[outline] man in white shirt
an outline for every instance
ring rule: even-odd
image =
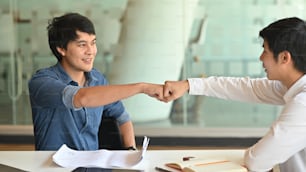
[[[251,171],[268,171],[278,164],[281,172],[306,172],[306,74],[306,25],[305,21],[295,17],[278,20],[270,24],[259,32],[259,36],[264,39],[263,46],[263,51],[260,57],[260,60],[267,75],[267,78],[257,78],[253,79],[246,77],[237,78],[231,77],[221,77],[193,78],[183,81],[166,81],[164,87],[164,101],[167,102],[178,98],[188,91],[190,95],[205,95],[225,99],[242,101],[246,102],[263,103],[278,105],[282,105],[283,109],[278,118],[272,125],[267,133],[255,144],[246,150],[244,160],[246,167]]]

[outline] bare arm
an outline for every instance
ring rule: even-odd
[[[135,137],[134,132],[133,125],[131,121],[129,121],[119,126],[121,135],[122,135],[122,139],[124,146],[124,147],[129,148],[127,147],[132,147],[136,148]]]
[[[74,105],[76,108],[85,107],[92,107],[101,106],[112,103],[116,101],[124,99],[135,95],[141,93],[147,94],[147,95],[158,99],[159,100],[163,99],[162,98],[163,90],[163,85],[146,83],[133,83],[135,84],[116,85],[112,85],[98,86],[81,88],[76,94],[73,101]]]

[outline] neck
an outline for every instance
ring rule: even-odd
[[[283,81],[284,86],[285,84],[288,89],[298,81],[304,74],[300,72],[297,73],[295,73],[290,76],[287,77],[290,79],[286,79],[285,81]]]
[[[67,71],[66,69],[66,71],[73,81],[77,82],[79,85],[80,86],[84,86],[86,81],[85,72],[81,71],[77,71],[79,72],[69,70]]]
[[[62,66],[67,73],[71,78],[71,79],[79,84],[79,86],[84,86],[86,81],[85,72],[81,70],[76,70],[75,68],[71,68],[71,67],[64,65],[67,63],[62,63],[61,62]]]

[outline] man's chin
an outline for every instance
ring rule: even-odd
[[[85,72],[89,72],[94,68],[92,67],[84,69]]]

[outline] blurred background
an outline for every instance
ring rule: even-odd
[[[165,80],[179,80],[192,77],[221,76],[238,76],[265,77],[259,57],[262,50],[262,42],[258,36],[258,32],[264,27],[270,23],[281,18],[296,16],[305,19],[305,0],[237,0],[233,1],[223,0],[67,0],[63,1],[57,0],[48,1],[32,0],[1,0],[0,7],[0,134],[32,135],[32,120],[27,83],[33,73],[38,69],[52,65],[56,63],[56,58],[52,55],[48,45],[46,27],[49,19],[67,12],[78,12],[90,18],[95,25],[98,44],[98,53],[94,66],[107,76],[111,84],[120,84],[140,82],[164,83]],[[228,101],[202,96],[194,96],[186,95],[176,101],[168,103],[163,103],[144,95],[138,95],[123,101],[134,122],[136,135],[140,137],[144,135],[155,137],[190,137],[203,138],[208,137],[221,138],[236,137],[240,138],[259,137],[263,135],[267,128],[277,117],[281,107],[275,106]]]

